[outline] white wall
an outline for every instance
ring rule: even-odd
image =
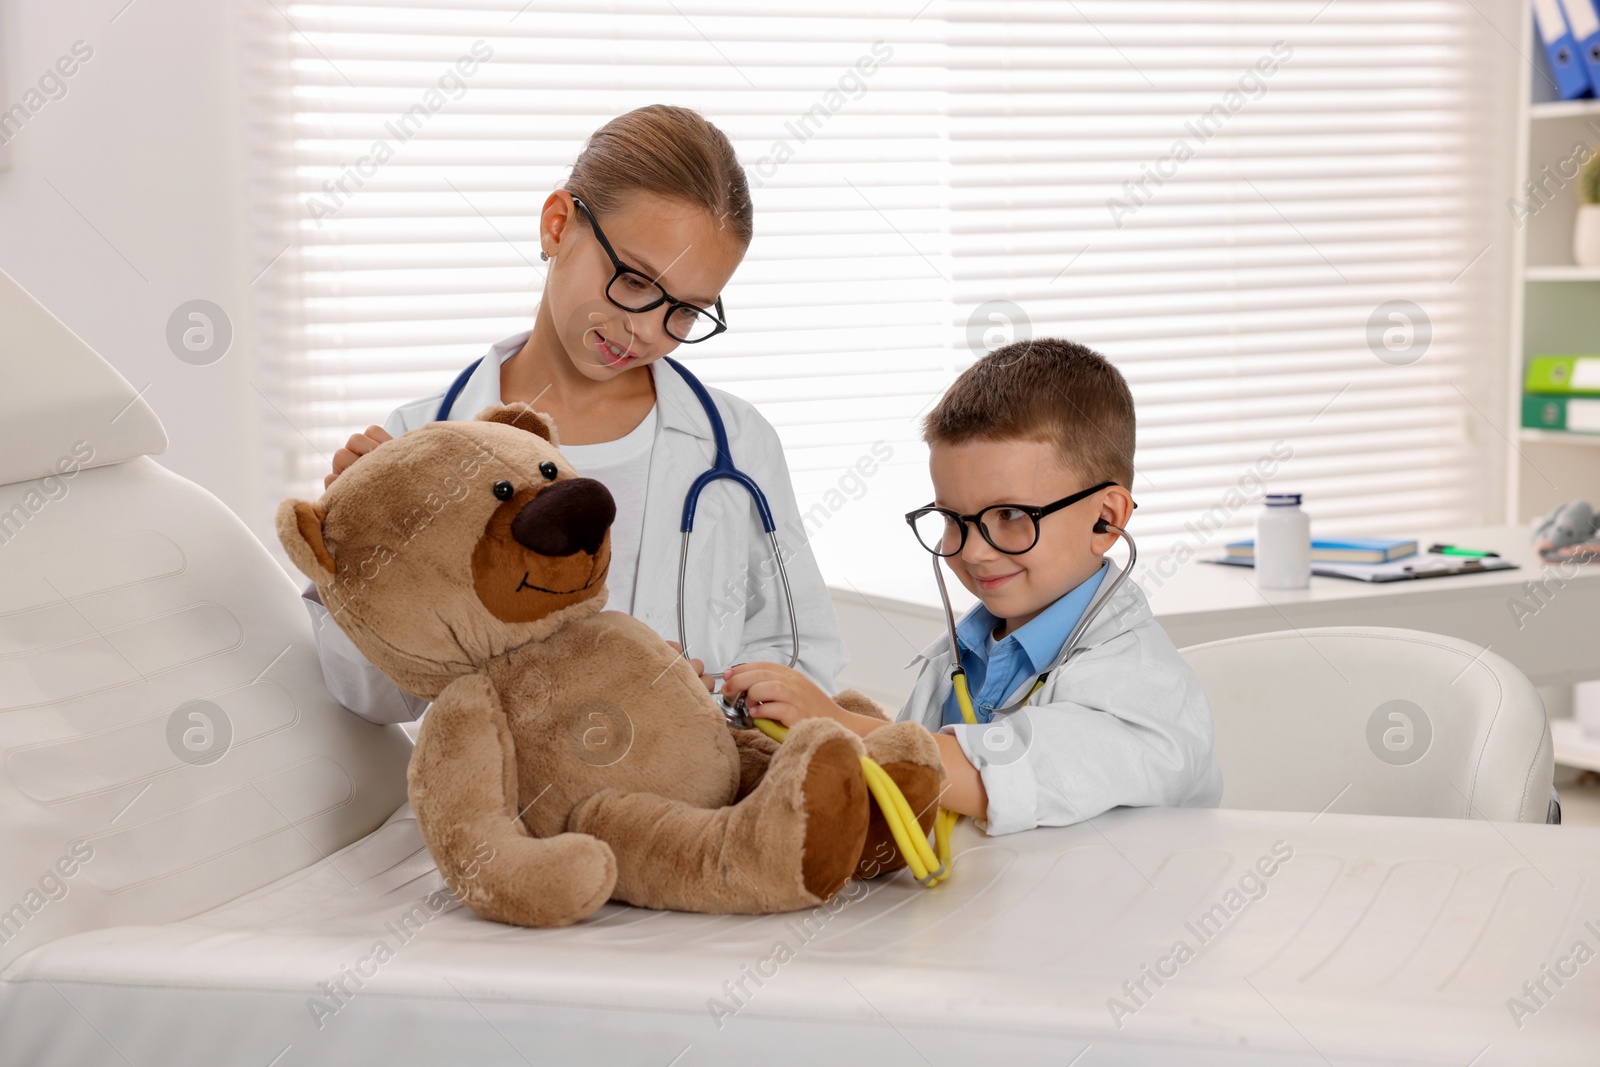
[[[249,283],[265,264],[252,262],[244,173],[239,78],[234,66],[235,5],[218,0],[0,0],[4,45],[0,108],[10,109],[81,40],[94,52],[66,82],[66,95],[45,102],[10,140],[10,168],[0,171],[0,265],[141,390],[166,427],[171,444],[159,463],[211,490],[265,538],[270,538],[257,441],[261,402],[257,393]],[[233,319],[234,342],[222,359],[204,367],[180,361],[166,344],[167,319],[178,305],[198,297],[216,302]]]

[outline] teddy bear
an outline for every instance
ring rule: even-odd
[[[556,927],[580,921],[610,900],[656,909],[757,915],[813,907],[830,900],[854,876],[870,877],[905,866],[865,784],[861,759],[869,755],[897,782],[926,833],[932,824],[945,773],[931,734],[915,723],[891,723],[862,738],[829,718],[801,720],[780,745],[757,730],[734,730],[687,661],[643,622],[604,607],[614,501],[601,482],[580,476],[561,453],[554,421],[524,403],[490,405],[470,421],[435,422],[382,445],[348,468],[317,501],[285,499],[276,511],[276,532],[292,564],[315,583],[334,620],[364,654],[402,689],[432,702],[421,723],[408,770],[408,794],[422,836],[452,892],[484,918],[525,926]],[[836,698],[856,712],[888,717],[862,694],[847,691]]]

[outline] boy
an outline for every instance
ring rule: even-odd
[[[1119,568],[1104,556],[1119,537],[1094,530],[1099,520],[1122,529],[1131,515],[1135,417],[1131,395],[1121,374],[1103,356],[1070,341],[1039,339],[1000,347],[965,371],[923,421],[936,502],[915,515],[917,536],[980,601],[956,626],[976,724],[966,725],[950,680],[954,664],[946,634],[921,653],[922,670],[899,719],[918,721],[935,734],[949,781],[940,805],[973,817],[991,835],[1079,822],[1117,806],[1216,806],[1223,783],[1213,750],[1211,713],[1200,682],[1153,618],[1142,591],[1125,581],[1081,635],[1076,652],[1022,705],[1102,586],[1110,590]],[[746,691],[751,714],[789,724],[823,714],[864,735],[886,723],[842,708],[803,676],[774,663],[744,664],[724,672],[727,692]]]

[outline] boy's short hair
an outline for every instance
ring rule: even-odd
[[[1106,358],[1083,345],[1060,339],[1046,338],[1015,342],[999,347],[965,370],[923,420],[923,439],[928,443],[958,444],[973,440],[1036,440],[1055,444],[1064,462],[1090,484],[1112,479],[1131,491],[1136,431],[1134,402],[1124,377]]]

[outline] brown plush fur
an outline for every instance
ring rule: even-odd
[[[690,666],[642,622],[604,608],[611,500],[598,483],[579,477],[557,449],[550,419],[517,404],[491,406],[471,422],[434,423],[386,444],[345,470],[319,502],[285,500],[277,513],[277,532],[292,562],[314,581],[335,620],[367,657],[403,689],[434,702],[423,722],[408,774],[410,798],[425,841],[453,891],[484,917],[529,926],[558,926],[578,921],[612,898],[643,906],[709,912],[762,913],[816,906],[841,889],[874,843],[860,756],[881,750],[915,807],[923,806],[923,778],[943,774],[929,735],[920,746],[896,724],[863,741],[830,719],[806,720],[779,746],[755,731],[731,731]]]

